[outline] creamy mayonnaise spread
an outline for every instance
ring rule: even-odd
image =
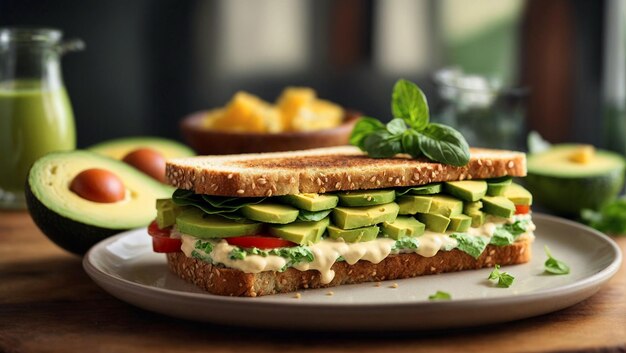
[[[418,245],[416,249],[394,249],[397,240],[380,237],[372,241],[352,243],[347,243],[341,239],[336,240],[324,237],[320,242],[306,246],[313,254],[313,261],[294,264],[291,266],[301,271],[316,270],[320,272],[322,284],[331,282],[335,274],[331,267],[338,259],[342,259],[351,265],[363,260],[375,263],[379,263],[391,254],[404,253],[416,253],[425,257],[432,257],[442,250],[447,251],[458,247],[458,241],[450,236],[453,232],[443,233],[438,233],[427,231],[422,235],[416,238]],[[211,242],[213,250],[208,253],[196,247],[196,243],[199,239],[190,235],[178,233],[183,241],[181,249],[187,257],[193,257],[194,252],[204,259],[209,259],[215,264],[219,264],[248,273],[257,273],[267,271],[280,271],[285,269],[289,260],[281,256],[275,255],[260,255],[248,254],[242,259],[232,259],[229,254],[238,247],[230,245],[223,239],[201,240]],[[535,225],[530,221],[530,215],[516,215],[509,219],[488,216],[484,224],[480,227],[469,229],[466,233],[473,236],[479,236],[491,239],[498,225],[523,220],[529,220],[527,231],[517,237],[517,241],[534,239]]]

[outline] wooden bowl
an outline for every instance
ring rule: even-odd
[[[185,117],[181,122],[180,126],[182,134],[187,143],[201,155],[217,155],[247,153],[272,152],[298,150],[345,145],[348,143],[351,132],[360,114],[353,111],[347,111],[342,124],[334,128],[307,132],[260,133],[248,132],[236,132],[211,130],[203,127],[202,121],[207,111],[200,111]]]

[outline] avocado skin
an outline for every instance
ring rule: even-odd
[[[606,174],[593,176],[565,178],[567,177],[556,177],[537,174],[529,172],[524,180],[527,187],[537,202],[558,214],[568,216],[579,216],[581,210],[585,208],[598,209],[603,205],[616,197],[621,190],[624,183],[624,173],[622,169],[617,169]]]
[[[38,227],[49,239],[62,248],[77,255],[82,255],[94,245],[100,241],[110,236],[126,230],[127,229],[111,229],[94,226],[78,222],[62,216],[45,207],[32,192],[28,182],[25,189],[25,197],[28,209],[32,219]],[[79,233],[80,236],[71,236]]]

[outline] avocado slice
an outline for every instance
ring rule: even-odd
[[[176,226],[180,232],[200,238],[223,238],[255,234],[260,232],[262,224],[254,222],[238,222],[216,215],[210,215],[197,208],[194,207],[183,210],[176,219]]]
[[[504,176],[504,177],[488,179],[486,180],[488,188],[487,193],[488,196],[503,196],[505,192],[509,186],[512,182],[512,178],[509,176]]]
[[[153,221],[157,213],[154,206],[157,199],[170,197],[174,189],[155,180],[124,163],[86,151],[77,150],[65,152],[57,152],[46,155],[35,162],[30,171],[26,191],[26,200],[31,216],[41,231],[60,247],[77,254],[82,254],[100,240],[124,230],[142,227]],[[122,201],[111,203],[100,203],[87,200],[70,191],[69,186],[74,177],[82,171],[91,168],[105,169],[117,175],[122,181],[126,190],[126,196]]]
[[[450,217],[450,222],[447,229],[448,231],[463,232],[467,231],[470,227],[472,222],[472,218],[469,216],[462,214],[458,215],[455,215]]]
[[[387,204],[395,200],[395,190],[366,190],[364,191],[351,191],[336,193],[339,198],[339,203],[341,206],[356,207]]]
[[[439,214],[420,213],[415,216],[421,222],[425,224],[426,229],[435,232],[440,233],[444,233],[448,227],[450,222],[450,218],[444,216]]]
[[[486,213],[505,218],[510,218],[515,212],[515,206],[513,202],[507,198],[503,196],[486,196],[482,199],[483,205],[483,211]]]
[[[264,223],[283,224],[291,223],[297,219],[299,212],[297,209],[290,206],[267,202],[260,202],[262,203],[246,205],[241,208],[241,213],[248,219]]]
[[[472,218],[471,227],[478,227],[484,224],[485,218],[485,213],[481,210],[484,204],[480,201],[476,201],[472,202],[468,202],[464,203],[463,210],[463,214],[464,214]]]
[[[359,242],[365,242],[370,241],[376,239],[379,233],[379,226],[373,226],[351,229],[346,230],[332,225],[329,225],[327,229],[330,237],[333,239],[337,239],[342,238],[346,242],[352,243]]]
[[[413,215],[417,213],[427,213],[431,207],[432,201],[432,197],[428,196],[410,195],[405,195],[397,198],[396,202],[398,203],[399,207],[399,214],[404,215]]]
[[[337,207],[331,212],[333,224],[343,229],[349,229],[365,227],[384,222],[393,222],[396,218],[400,207],[394,202],[388,204],[362,207]]]
[[[149,148],[157,151],[165,158],[176,158],[194,156],[195,152],[190,148],[176,141],[158,137],[141,136],[129,137],[110,140],[98,143],[87,148],[90,151],[113,159],[122,160],[128,153],[141,148]]]
[[[386,237],[396,240],[403,237],[415,237],[419,236],[423,234],[425,230],[425,225],[417,220],[413,217],[402,217],[398,216],[395,221],[391,222],[382,222],[382,231]]]
[[[176,205],[171,199],[157,199],[156,202],[157,215],[156,219],[158,227],[162,229],[172,226],[176,223],[176,218],[180,213],[181,207]]]
[[[314,212],[331,209],[337,206],[339,198],[335,195],[327,194],[305,193],[303,194],[287,195],[279,197],[281,201],[298,208],[304,210]]]
[[[323,234],[329,225],[330,221],[328,217],[327,217],[319,221],[312,222],[298,221],[284,225],[274,225],[269,227],[269,233],[289,241],[302,245],[306,245],[316,243],[320,241]]]
[[[436,195],[432,197],[432,201],[431,206],[427,213],[443,215],[443,216],[448,217],[455,215],[461,214],[463,209],[463,203],[462,201],[452,197],[443,195]]]
[[[458,181],[446,182],[444,185],[444,189],[447,193],[460,199],[466,201],[470,201],[470,202],[479,200],[486,195],[488,189],[487,184],[484,180],[465,180],[463,181]]]
[[[512,183],[507,189],[504,193],[503,196],[507,198],[512,201],[516,205],[532,205],[532,194],[522,186],[518,184]]]

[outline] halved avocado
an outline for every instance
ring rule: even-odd
[[[109,236],[126,230],[145,226],[155,219],[156,213],[155,205],[156,199],[171,197],[173,188],[160,183],[121,161],[117,161],[91,152],[77,151],[51,153],[36,161],[30,171],[26,189],[26,200],[31,216],[41,231],[60,247],[77,254],[82,254],[99,241]],[[91,168],[100,168],[110,171],[121,179],[126,189],[126,194],[123,200],[111,203],[101,203],[86,200],[70,190],[69,186],[74,177],[82,171]]]
[[[141,148],[150,148],[156,150],[165,158],[176,158],[194,156],[195,152],[190,148],[178,142],[164,138],[154,137],[128,137],[105,141],[88,147],[87,150],[118,160],[122,160],[128,153]]]
[[[546,151],[528,156],[528,174],[525,180],[527,185],[537,202],[558,213],[570,215],[578,215],[581,209],[588,208],[597,209],[618,195],[624,184],[624,176],[625,162],[622,156],[608,151],[597,150],[583,162],[576,160],[577,153],[583,147],[579,145],[567,144],[555,145]]]

